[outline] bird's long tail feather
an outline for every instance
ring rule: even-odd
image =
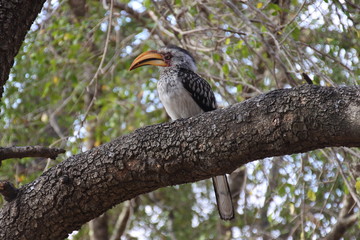
[[[217,205],[220,217],[224,220],[230,220],[234,218],[234,209],[230,190],[226,175],[220,175],[222,176],[217,176],[212,178],[216,197]]]

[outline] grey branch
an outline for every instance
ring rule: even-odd
[[[12,147],[0,147],[0,162],[3,160],[11,158],[15,158],[34,157],[41,157],[54,159],[60,154],[65,153],[65,149],[56,148],[52,148],[41,146],[24,146],[20,147],[14,146]]]
[[[118,138],[108,143],[71,157],[45,172],[34,181],[20,188],[16,200],[6,204],[0,211],[0,239],[35,239],[39,240],[52,239],[63,239],[74,230],[79,229],[83,224],[100,215],[116,204],[162,187],[198,181],[233,171],[243,164],[263,158],[303,152],[326,147],[344,146],[351,147],[360,147],[360,87],[329,88],[310,85],[305,85],[297,88],[275,90],[224,109],[220,109],[193,117],[141,128],[130,134]],[[68,181],[60,181],[65,176]]]

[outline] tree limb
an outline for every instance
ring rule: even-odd
[[[63,239],[71,232],[94,217],[98,216],[116,204],[162,187],[196,181],[231,172],[240,166],[249,162],[267,157],[304,152],[320,148],[337,146],[360,147],[360,87],[329,88],[310,85],[305,85],[299,88],[275,90],[224,109],[220,109],[190,118],[146,127],[80,154],[73,156],[47,171],[34,181],[20,188],[17,198],[0,209],[0,239],[55,239]],[[66,176],[67,181],[60,181]]]
[[[0,0],[0,70],[0,101],[2,96],[4,86],[9,76],[10,70],[14,62],[14,58],[18,52],[24,39],[26,34],[40,11],[45,1],[46,0]]]
[[[0,147],[0,164],[2,160],[3,160],[11,158],[15,158],[34,157],[41,157],[54,159],[60,154],[65,153],[64,149],[55,148],[51,148],[42,146],[26,146],[18,147],[14,146],[12,147]]]
[[[359,213],[354,213],[353,208],[355,204],[355,203],[351,195],[345,195],[343,201],[343,207],[340,212],[338,217],[337,218],[337,223],[333,226],[331,231],[329,233],[323,240],[337,240],[341,239],[347,230],[354,225],[354,224],[359,218]]]

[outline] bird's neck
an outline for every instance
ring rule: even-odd
[[[190,67],[186,65],[182,66],[183,65],[176,65],[178,66],[163,67],[159,67],[160,72],[160,76],[169,75],[177,75],[181,68],[187,69],[191,71],[196,72],[196,67]]]
[[[178,67],[159,67],[160,73],[160,79],[159,77],[160,82],[164,82],[164,83],[168,84],[177,80],[178,73],[180,70],[180,68]]]
[[[172,75],[177,74],[180,69],[180,67],[179,66],[176,66],[172,67],[159,67],[160,72],[160,76],[165,75]]]

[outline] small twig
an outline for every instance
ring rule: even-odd
[[[160,31],[164,33],[171,38],[175,38],[176,36],[171,32],[167,30],[159,20],[159,19],[153,11],[149,10],[148,12],[150,17],[155,23],[157,27],[158,27]]]
[[[200,32],[217,31],[227,32],[235,34],[244,35],[246,35],[246,33],[232,30],[226,29],[219,27],[214,27],[198,28],[190,30],[188,30],[184,31],[174,26],[170,25],[170,26],[173,30],[177,32],[181,35],[189,35]],[[225,39],[228,38],[227,36]]]
[[[333,240],[342,239],[342,238],[348,229],[352,227],[357,221],[359,218],[359,214],[357,211],[355,214],[353,208],[355,204],[353,198],[349,195],[345,195],[343,200],[342,202],[343,206],[337,218],[337,222],[332,226],[332,230],[321,240]]]
[[[352,71],[351,69],[339,60],[334,57],[330,56],[330,55],[323,52],[317,49],[313,46],[309,44],[302,42],[298,42],[301,44],[305,46],[310,48],[320,55],[322,56],[330,59],[334,62],[340,65],[344,68],[350,72]]]
[[[355,3],[350,2],[352,1],[346,0],[345,1],[346,3],[352,7],[356,9],[360,10],[360,6],[355,4]]]
[[[358,196],[353,187],[353,185],[349,182],[347,177],[345,174],[339,159],[338,158],[336,154],[335,153],[333,158],[332,158],[329,156],[325,150],[321,150],[321,151],[328,159],[332,159],[335,164],[337,164],[340,174],[342,177],[344,182],[350,193],[350,194],[358,207],[360,207],[360,200]]]
[[[110,37],[112,25],[113,14],[114,0],[110,0],[110,13],[108,19],[108,25],[107,32],[104,49],[100,63],[94,75],[90,81],[88,85],[88,87],[92,85],[95,80],[95,92],[91,101],[87,108],[82,121],[81,120],[81,125],[82,127],[88,115],[90,110],[94,104],[97,96],[98,87],[98,79],[99,75],[104,73],[103,70],[103,66],[108,49],[108,46],[110,41]]]
[[[278,31],[278,29],[283,29],[290,25],[299,15],[301,11],[304,7],[306,3],[306,1],[304,1],[302,5],[298,10],[294,16],[290,20],[290,21],[283,25],[279,27],[277,27],[276,31]],[[287,33],[286,34],[280,42],[281,46],[283,43],[287,38],[293,31],[294,29],[295,31],[295,27],[293,28]]]
[[[360,151],[359,153],[355,151],[355,148],[354,150],[350,148],[346,147],[343,148],[344,150],[345,151],[360,159]]]
[[[271,19],[265,14],[257,8],[254,5],[253,7],[253,3],[252,1],[248,1],[247,3],[246,1],[246,5],[258,15],[262,17],[262,18],[266,20],[264,21],[268,24],[267,25],[271,26],[272,29],[274,29],[277,27],[274,24],[270,24],[273,22],[272,19]]]
[[[225,82],[230,83],[240,84],[249,88],[253,90],[257,93],[259,94],[263,94],[263,92],[259,89],[252,85],[246,82],[236,78],[228,78],[226,79],[212,75],[206,72],[198,72],[200,75],[205,76],[209,78],[212,78],[216,80]]]
[[[3,195],[5,200],[9,202],[15,199],[16,198],[19,191],[17,188],[15,188],[13,184],[7,181],[1,180],[0,183],[0,194],[2,194]]]
[[[106,55],[108,49],[108,45],[110,40],[110,36],[112,24],[113,12],[113,7],[114,1],[112,0],[110,2],[110,12],[108,20],[108,27],[107,32],[104,49],[100,63],[93,77],[90,81],[88,85],[89,87],[97,79],[100,73],[102,73],[102,67],[104,63]]]
[[[147,10],[140,12],[139,12],[132,8],[127,4],[125,3],[121,3],[115,0],[114,4],[114,8],[119,10],[119,12],[123,11],[127,14],[131,16],[134,20],[138,21],[140,24],[148,29],[151,35],[154,33],[157,37],[158,36],[161,41],[166,45],[168,41],[167,40],[163,35],[156,24],[155,25],[154,27],[148,27],[146,23],[150,16],[149,12]],[[110,0],[107,0],[108,3],[110,3]]]
[[[2,160],[3,160],[11,158],[15,158],[34,157],[41,157],[54,159],[60,154],[65,153],[65,149],[56,148],[52,148],[41,146],[27,146],[17,147],[13,146],[15,147],[0,147],[0,164]]]

